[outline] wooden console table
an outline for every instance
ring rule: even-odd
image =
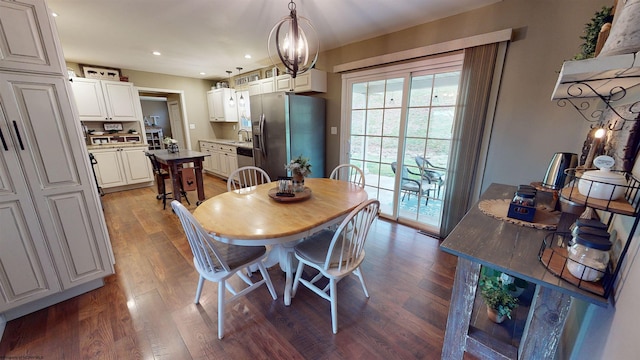
[[[483,214],[476,203],[441,244],[441,250],[459,256],[452,293],[442,354],[442,359],[463,359],[464,351],[483,359],[553,359],[559,342],[571,301],[573,297],[604,307],[608,306],[607,299],[583,290],[555,276],[542,265],[538,258],[538,253],[544,238],[550,231],[535,229],[505,222]],[[535,291],[519,347],[497,341],[487,334],[471,326],[471,318],[480,271],[482,265],[510,274],[535,284]],[[489,199],[511,199],[517,187],[493,183],[482,196],[480,200]],[[558,231],[569,226],[561,220]]]

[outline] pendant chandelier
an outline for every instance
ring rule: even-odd
[[[294,78],[299,74],[306,72],[314,66],[317,60],[319,49],[319,44],[316,30],[307,18],[301,16],[297,16],[296,8],[296,4],[291,0],[288,6],[290,12],[289,16],[282,18],[273,28],[270,33],[268,41],[268,46],[269,56],[276,67],[279,62],[285,66],[287,72]]]
[[[244,107],[245,105],[245,101],[243,96],[241,92],[240,97],[238,100],[238,104],[240,107]],[[241,67],[236,67],[236,68],[238,71],[238,76],[242,75],[240,73],[240,72],[243,68]]]
[[[234,92],[230,91],[229,106],[233,107],[235,104],[233,97],[233,93]],[[226,72],[228,73],[229,81],[229,89],[231,86],[231,75],[232,71],[227,70]]]

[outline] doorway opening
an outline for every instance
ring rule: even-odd
[[[138,87],[144,121],[147,133],[148,142],[152,133],[160,131],[163,137],[170,137],[176,140],[180,148],[191,149],[191,143],[185,106],[184,93],[182,90],[177,90],[150,88]]]

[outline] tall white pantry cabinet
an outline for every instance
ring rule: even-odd
[[[79,120],[72,103],[70,89],[55,26],[44,0],[0,0],[0,336],[6,321],[102,286],[104,277],[114,273],[112,252],[100,201],[87,152],[83,143]]]

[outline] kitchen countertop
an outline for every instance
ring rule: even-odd
[[[106,149],[118,148],[131,147],[143,147],[147,148],[149,144],[138,143],[140,142],[132,143],[133,142],[126,143],[122,142],[120,143],[109,143],[105,144],[87,145],[87,149],[89,150]]]
[[[200,139],[200,141],[210,142],[240,147],[249,148],[253,148],[253,143],[248,141],[244,141],[242,142],[237,140],[223,139]]]

